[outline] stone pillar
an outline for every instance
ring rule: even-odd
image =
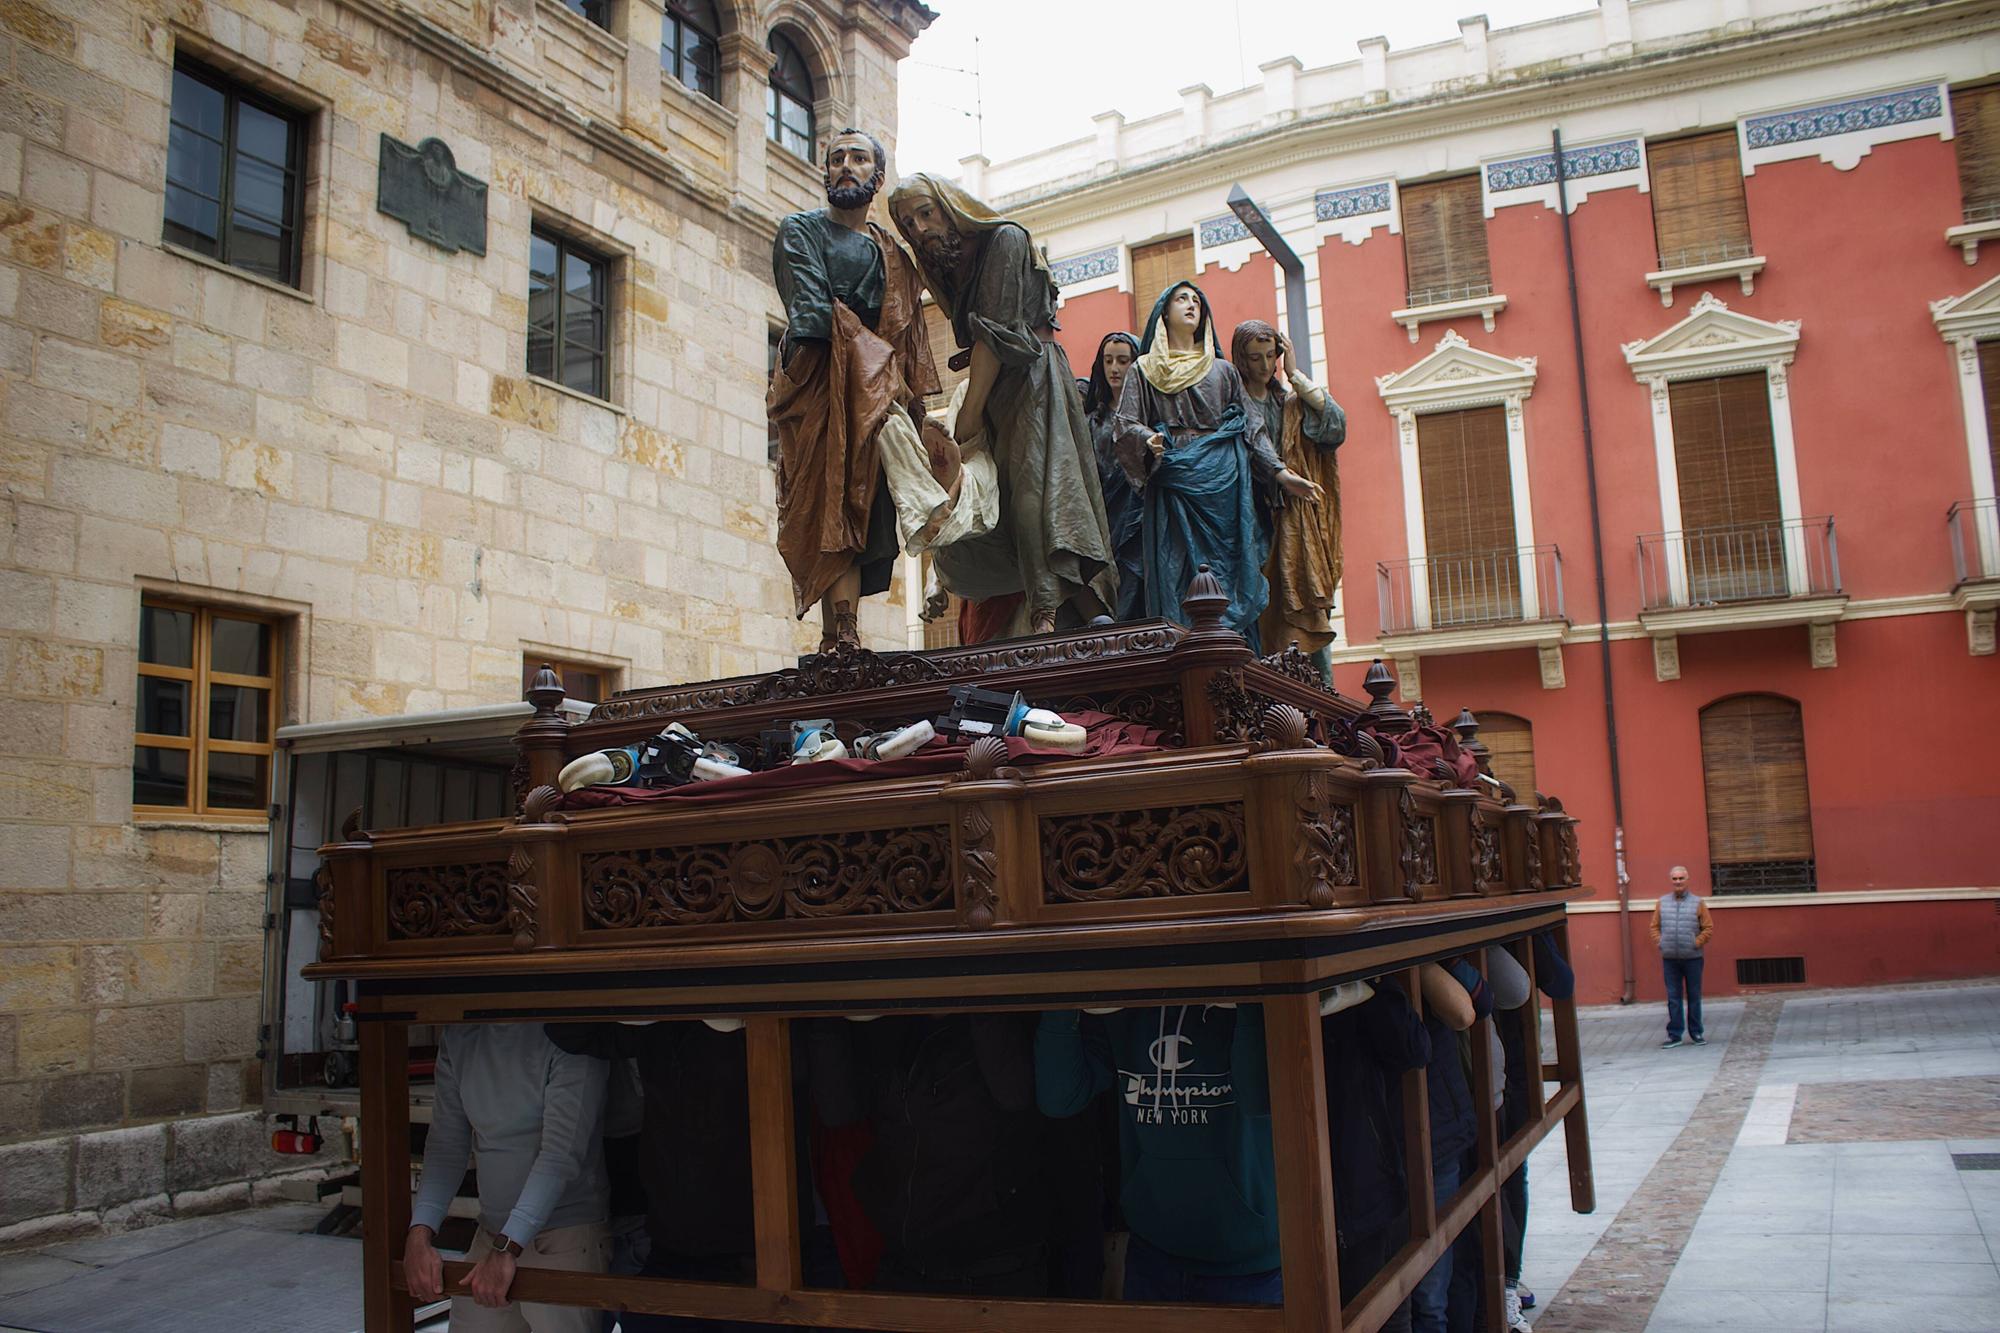
[[[1388,98],[1387,58],[1389,49],[1388,40],[1380,35],[1360,39],[1357,44],[1361,59],[1364,97],[1369,101],[1382,101]]]
[[[1297,78],[1302,69],[1301,63],[1296,57],[1286,56],[1259,66],[1263,81],[1263,117],[1267,122],[1280,123],[1293,119],[1297,113]]]
[[[1183,137],[1190,146],[1197,146],[1205,142],[1207,136],[1209,103],[1212,97],[1212,90],[1205,84],[1197,84],[1180,90],[1183,121]]]
[[[723,101],[737,116],[734,148],[737,188],[741,194],[755,198],[768,194],[767,141],[765,97],[767,79],[776,59],[765,46],[762,33],[744,30],[722,36],[719,43],[719,74]]]
[[[1601,37],[1607,56],[1622,57],[1631,55],[1634,50],[1630,17],[1630,0],[1599,0]]]
[[[623,78],[621,117],[623,131],[665,150],[666,138],[661,92],[660,52],[664,28],[664,0],[629,0],[613,9],[620,27],[616,34],[627,42]]]
[[[1114,110],[1100,113],[1092,117],[1096,130],[1096,160],[1093,169],[1100,174],[1114,172],[1119,166],[1122,156],[1122,136],[1125,120],[1124,113]]]
[[[985,188],[985,172],[991,164],[989,159],[981,153],[972,156],[960,159],[960,182],[968,193],[983,200]]]
[[[1488,43],[1488,20],[1484,14],[1458,20],[1465,56],[1466,75],[1474,82],[1487,82],[1491,76],[1490,53]]]

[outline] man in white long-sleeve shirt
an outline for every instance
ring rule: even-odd
[[[606,1267],[608,1184],[600,1143],[608,1066],[604,1061],[564,1053],[548,1040],[541,1024],[457,1025],[441,1029],[436,1067],[434,1110],[404,1255],[406,1281],[419,1302],[442,1296],[442,1263],[433,1241],[474,1153],[478,1164],[479,1226],[466,1257],[476,1264],[466,1284],[471,1296],[453,1296],[452,1333],[594,1333],[601,1321],[598,1312],[577,1307],[514,1302],[508,1296],[518,1266],[601,1272]]]

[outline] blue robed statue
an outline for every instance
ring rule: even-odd
[[[1200,565],[1207,564],[1230,598],[1223,623],[1261,652],[1258,622],[1270,597],[1264,569],[1271,546],[1271,511],[1289,499],[1316,504],[1322,494],[1319,485],[1285,467],[1270,437],[1264,412],[1252,412],[1239,371],[1223,354],[1207,298],[1194,283],[1179,281],[1160,294],[1146,323],[1134,372],[1126,377],[1115,418],[1117,459],[1140,495],[1146,614],[1182,620],[1180,600]]]

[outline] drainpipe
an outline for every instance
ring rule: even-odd
[[[1560,129],[1553,131],[1553,154],[1566,267],[1590,517],[1597,611],[1599,652],[1613,815],[1620,954],[1622,974],[1621,1003],[1630,1004],[1635,1000],[1635,971],[1631,930],[1631,893],[1626,865],[1621,766],[1611,654],[1604,552],[1584,343],[1568,196],[1568,183]]]

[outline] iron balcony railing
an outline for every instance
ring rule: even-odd
[[[1835,523],[1829,515],[1640,535],[1638,542],[1643,609],[1648,611],[1835,595],[1841,590]]]
[[[1418,308],[1478,299],[1492,296],[1493,290],[1490,280],[1420,289],[1412,289],[1405,292],[1409,308]]]
[[[1947,514],[1947,526],[1954,566],[1955,586],[1983,580],[2000,579],[2000,502],[1993,498],[1960,500],[1951,506]]]
[[[1378,586],[1383,635],[1394,635],[1503,624],[1564,620],[1562,562],[1557,546],[1544,545],[1428,557],[1378,563]]]

